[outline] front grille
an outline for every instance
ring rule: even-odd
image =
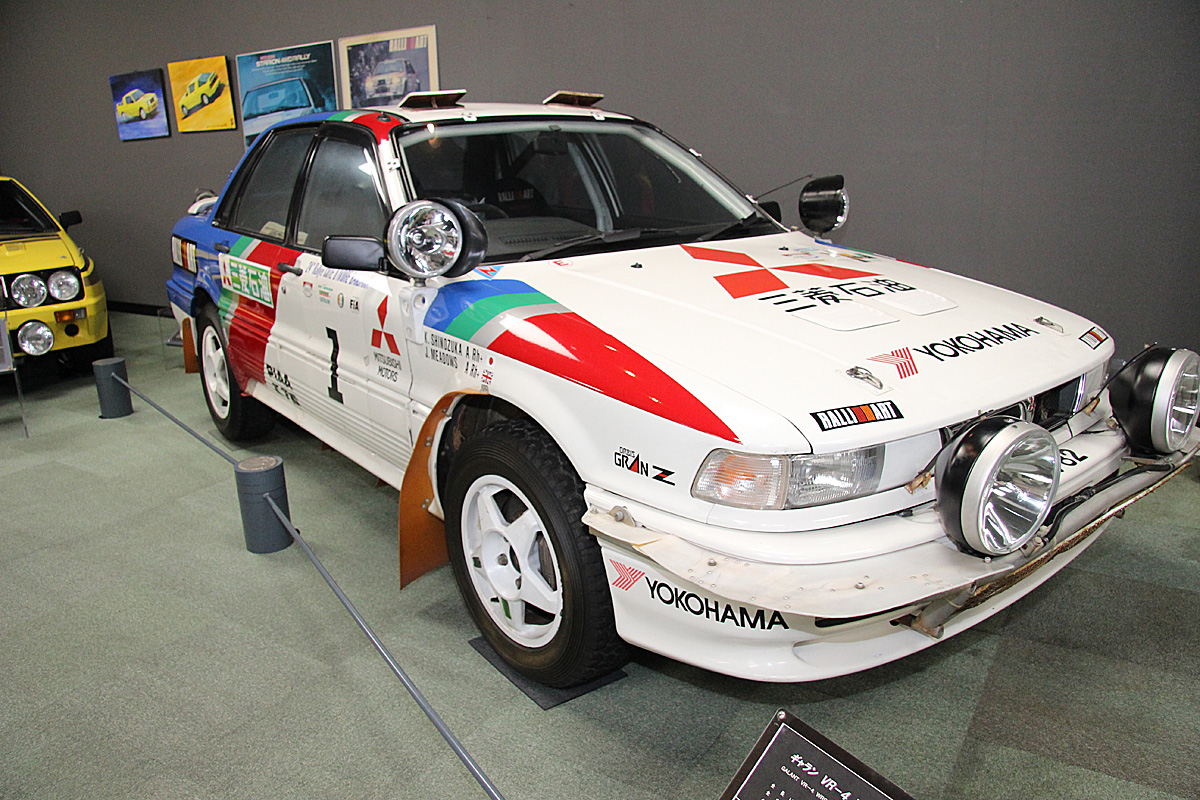
[[[1083,402],[1083,391],[1086,374],[1071,380],[1007,407],[990,412],[983,417],[1007,416],[1033,423],[1051,431],[1066,423],[1074,413],[1079,410]],[[948,427],[942,430],[943,443],[948,442],[969,426],[982,417],[976,417]]]

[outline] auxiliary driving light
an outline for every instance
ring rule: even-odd
[[[1009,417],[990,417],[977,422],[962,433],[944,450],[937,463],[938,512],[947,535],[964,551],[986,556],[999,556],[1018,550],[1035,535],[1050,511],[1058,485],[1060,466],[1058,448],[1052,435],[1041,427]]]
[[[1114,377],[1109,388],[1110,401],[1116,416],[1136,449],[1166,454],[1181,449],[1195,426],[1200,405],[1200,356],[1189,350],[1154,347]]]
[[[396,211],[388,225],[385,239],[388,254],[394,263],[416,280],[440,276],[457,277],[467,273],[480,263],[487,248],[487,235],[478,217],[458,201],[444,199],[436,201],[419,200],[406,204]]]
[[[17,342],[22,351],[31,356],[40,356],[50,351],[54,344],[54,335],[50,327],[39,321],[30,321],[21,326],[17,334]]]

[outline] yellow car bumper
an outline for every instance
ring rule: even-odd
[[[36,320],[46,324],[54,332],[54,343],[50,352],[93,344],[102,340],[108,335],[108,320],[105,289],[102,281],[96,279],[89,283],[85,278],[85,291],[82,299],[66,303],[56,303],[29,309],[8,309],[8,330],[14,334],[27,322]],[[14,355],[25,355],[18,347],[14,347]]]

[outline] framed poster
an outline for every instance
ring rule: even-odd
[[[227,61],[223,55],[206,58],[168,63],[168,72],[172,95],[177,129],[181,132],[193,132],[232,129],[236,126],[229,84]]]
[[[394,103],[410,92],[435,90],[439,89],[435,26],[431,25],[339,39],[341,104],[343,108],[356,108]]]
[[[332,111],[338,108],[335,76],[333,42],[328,41],[237,55],[236,64],[243,131],[247,148],[256,136],[269,126],[281,121],[322,111]]]
[[[122,141],[170,136],[164,99],[165,95],[161,68],[110,76],[109,80],[119,136]]]

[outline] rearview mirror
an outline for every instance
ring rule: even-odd
[[[848,214],[848,197],[844,187],[844,175],[833,175],[813,179],[807,183],[801,191],[799,199],[799,217],[804,228],[818,236],[823,236],[836,230],[844,224]]]
[[[59,216],[59,223],[64,230],[74,225],[80,224],[82,221],[81,213],[77,210],[70,211],[64,212]]]
[[[377,271],[381,269],[385,255],[383,243],[371,237],[343,236],[330,236],[325,239],[322,250],[322,264],[327,268],[366,271]]]

